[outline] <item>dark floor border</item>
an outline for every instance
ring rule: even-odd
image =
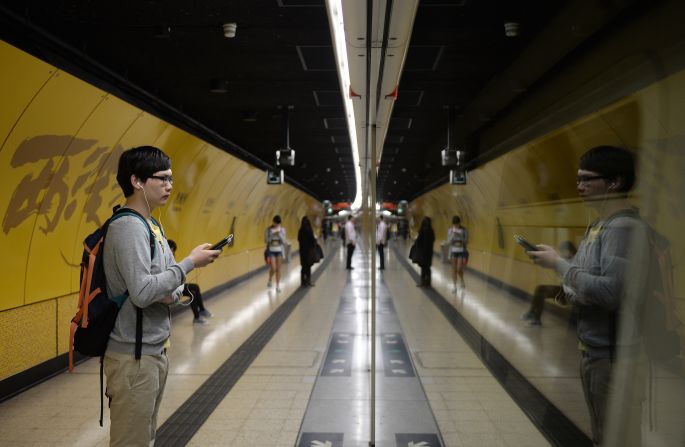
[[[425,294],[441,312],[512,398],[548,441],[554,446],[573,447],[592,447],[592,440],[538,390],[515,368],[438,292],[431,288],[422,288]],[[419,282],[419,275],[412,267],[397,247],[393,247],[393,251],[400,262],[415,280]]]
[[[272,314],[182,405],[159,427],[156,437],[156,444],[167,446],[185,446],[200,428],[237,382],[307,293],[310,288],[299,288],[283,303]],[[312,275],[313,280],[318,278],[329,264],[337,249],[337,244],[334,250],[326,254],[325,260]]]
[[[0,403],[12,398],[35,386],[60,374],[68,369],[68,353],[64,353],[0,381]],[[242,282],[246,281],[268,269],[268,266],[262,266],[247,273],[208,290],[203,293],[203,300],[207,300],[219,295]],[[75,366],[91,358],[74,352],[74,364]],[[190,306],[174,306],[172,309],[172,316],[176,315],[190,309]],[[296,250],[292,255],[291,261],[296,258],[297,252]]]
[[[39,384],[52,378],[68,369],[68,352],[60,355],[0,381],[0,403],[10,399]],[[74,352],[74,365],[80,363],[90,358]]]

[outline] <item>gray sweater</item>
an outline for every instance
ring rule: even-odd
[[[191,258],[186,258],[177,264],[165,239],[162,246],[156,239],[154,259],[150,258],[150,234],[144,222],[136,216],[123,216],[112,222],[108,230],[104,246],[104,265],[107,282],[107,290],[110,297],[117,297],[128,291],[129,295],[120,310],[108,344],[108,350],[134,355],[135,343],[136,310],[133,304],[143,309],[143,319],[142,354],[160,354],[170,334],[170,314],[169,305],[157,302],[165,297],[172,296],[176,302],[180,298],[186,276],[194,267]]]
[[[622,215],[605,221],[597,221],[590,226],[574,258],[569,261],[561,259],[556,270],[562,278],[564,289],[578,310],[577,334],[582,348],[594,357],[608,358],[614,356],[618,345],[629,349],[638,345],[640,341],[639,320],[647,273],[648,254],[646,226],[636,217]]]

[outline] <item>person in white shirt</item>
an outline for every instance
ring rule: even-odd
[[[264,236],[266,244],[265,256],[270,268],[267,287],[272,287],[272,279],[275,274],[276,280],[276,292],[281,292],[280,285],[280,269],[283,257],[285,244],[287,242],[285,229],[281,227],[281,219],[280,215],[274,216],[272,225],[267,228]]]
[[[379,218],[380,219],[377,225],[376,232],[376,242],[380,260],[379,269],[384,270],[384,249],[387,244],[387,225],[384,221],[384,216],[381,215]]]
[[[348,220],[345,224],[344,230],[347,247],[347,256],[346,269],[350,270],[353,269],[351,263],[352,257],[356,244],[356,231],[354,226],[353,217],[352,215],[348,215]]]
[[[453,292],[457,293],[457,281],[460,280],[462,289],[465,287],[464,278],[464,268],[468,261],[469,254],[467,249],[468,237],[468,233],[466,229],[461,226],[461,220],[459,216],[454,216],[452,220],[452,225],[448,230],[449,257],[453,267]]]

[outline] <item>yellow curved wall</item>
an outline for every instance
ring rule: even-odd
[[[236,242],[212,265],[192,273],[190,279],[206,290],[263,265],[263,231],[276,213],[280,214],[291,239],[295,238],[301,216],[308,214],[316,224],[322,208],[312,197],[289,185],[267,185],[264,172],[121,100],[0,41],[0,60],[4,61],[0,75],[0,95],[3,99],[0,115],[0,211],[2,218],[0,237],[0,275],[3,293],[0,297],[0,380],[64,353],[68,347],[68,325],[75,312],[83,238],[110,216],[113,205],[123,202],[123,196],[115,178],[119,155],[125,149],[141,145],[156,145],[171,157],[175,182],[170,204],[153,213],[163,224],[167,237],[178,241],[178,257],[183,257],[195,246],[205,242],[216,242],[233,227]]]
[[[685,72],[678,72],[611,105],[526,144],[468,173],[468,185],[444,185],[421,196],[410,204],[414,233],[423,215],[431,216],[437,241],[444,240],[453,215],[460,215],[470,234],[470,267],[532,294],[536,285],[559,283],[552,272],[534,266],[513,239],[513,234],[520,233],[533,242],[558,246],[561,241],[569,240],[578,245],[587,226],[594,218],[576,195],[575,178],[580,155],[591,147],[606,144],[632,148],[638,152],[638,180],[633,199],[643,215],[656,230],[669,238],[674,256],[674,276],[680,315],[685,315],[685,265],[680,260],[685,247],[685,234],[681,231],[685,210],[685,153],[682,146],[684,140],[682,118],[685,114]]]

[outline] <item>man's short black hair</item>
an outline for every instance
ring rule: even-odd
[[[452,224],[457,225],[458,223],[459,225],[461,221],[460,217],[455,215],[452,219]]]
[[[122,189],[126,198],[133,194],[134,189],[130,181],[131,175],[134,175],[143,182],[152,176],[155,172],[167,170],[171,168],[171,160],[161,149],[151,146],[141,146],[124,151],[121,155],[119,160],[117,176],[117,181]]]
[[[635,181],[635,158],[633,153],[625,149],[613,146],[604,145],[592,148],[583,154],[580,159],[579,168],[583,170],[595,172],[611,179],[621,179],[621,185],[618,192],[626,193],[633,188]]]
[[[273,218],[273,222],[277,224],[279,224],[281,223],[281,219],[280,215],[275,215]]]

